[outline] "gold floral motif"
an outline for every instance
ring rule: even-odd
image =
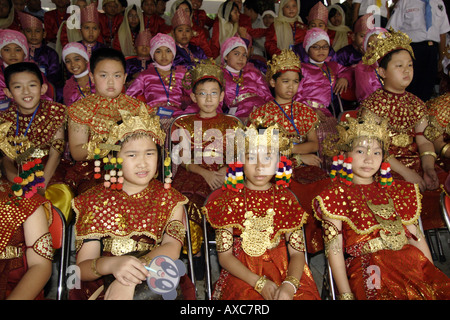
[[[255,216],[252,211],[247,211],[245,214],[244,230],[241,235],[242,241],[242,245],[244,252],[251,256],[260,256],[270,247],[271,243],[270,238],[273,232],[273,226],[275,211],[271,208],[266,211],[266,214],[263,216]]]
[[[217,252],[220,253],[227,251],[232,248],[233,242],[233,236],[231,232],[225,229],[217,229],[215,233],[216,245]]]
[[[291,234],[289,238],[289,243],[293,249],[298,250],[296,251],[304,252],[305,250],[304,238],[303,233],[303,229],[299,229],[291,233]]]
[[[182,243],[183,245],[186,233],[186,229],[182,222],[177,220],[173,220],[168,223],[168,224],[165,231],[168,235],[176,239]]]
[[[53,249],[52,238],[51,234],[48,232],[38,238],[32,247],[35,252],[39,255],[48,260],[53,260]]]

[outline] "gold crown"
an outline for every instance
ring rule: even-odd
[[[331,156],[338,154],[342,151],[346,152],[351,151],[354,147],[353,142],[359,138],[371,139],[375,139],[381,143],[381,146],[384,152],[385,158],[388,154],[388,152],[390,141],[387,118],[380,121],[372,112],[367,112],[361,117],[355,118],[351,117],[347,117],[345,121],[342,121],[337,125],[338,137],[334,136],[335,137],[330,136],[326,138],[325,147],[326,155]]]
[[[235,131],[235,145],[236,155],[242,157],[247,153],[257,152],[259,146],[262,146],[266,147],[267,152],[278,152],[283,155],[289,156],[292,149],[292,141],[288,137],[287,133],[284,127],[280,126],[276,123],[275,123],[266,128],[259,128],[252,124],[244,129],[238,128]]]
[[[376,44],[371,45],[373,41],[369,42],[368,49],[362,59],[364,64],[368,65],[372,65],[377,62],[384,57],[389,53],[395,50],[403,49],[408,51],[414,59],[414,53],[412,48],[410,44],[412,40],[409,36],[404,33],[400,31],[394,31],[391,27],[388,32],[381,33],[377,35],[377,40]]]
[[[123,142],[128,137],[135,134],[140,134],[149,135],[157,145],[163,146],[165,140],[166,134],[161,128],[159,117],[153,113],[150,114],[145,106],[141,106],[138,116],[132,116],[130,112],[125,110],[119,110],[122,118],[122,123],[112,125],[110,128],[109,135],[105,143],[100,143],[99,148],[105,150],[112,150],[119,151],[121,147],[115,144],[120,141]]]
[[[293,51],[288,49],[283,49],[279,55],[275,54],[270,61],[267,62],[267,66],[268,66],[266,75],[267,81],[270,81],[275,74],[282,71],[290,71],[301,72],[301,63],[299,58]]]
[[[223,72],[219,65],[217,65],[215,61],[211,58],[199,61],[194,67],[187,71],[182,81],[183,85],[186,89],[192,89],[197,82],[204,79],[214,79],[218,81],[223,88],[224,86],[224,77]]]

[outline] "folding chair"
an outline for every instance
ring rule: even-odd
[[[187,248],[188,264],[190,276],[191,280],[194,285],[196,293],[197,295],[197,289],[195,276],[194,269],[193,256],[191,238],[191,233],[189,221],[188,213],[185,206],[183,206],[184,212],[184,216],[186,228],[186,238]],[[183,252],[183,249],[180,251]]]
[[[52,222],[49,227],[49,231],[52,235],[53,249],[60,251],[54,255],[59,257],[58,275],[57,286],[57,293],[56,300],[62,300],[66,294],[65,285],[65,275],[66,271],[67,263],[66,257],[68,248],[67,246],[66,231],[66,222],[64,217],[61,211],[57,207],[52,206]]]

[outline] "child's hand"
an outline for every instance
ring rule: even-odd
[[[261,292],[261,294],[265,300],[274,300],[275,294],[278,288],[278,286],[272,281],[268,279],[267,279],[265,284]]]
[[[300,158],[303,163],[307,165],[317,166],[320,167],[322,162],[322,161],[317,155],[313,154],[302,154]]]
[[[427,186],[425,180],[415,171],[411,169],[408,169],[408,172],[402,177],[407,181],[416,184],[418,184],[421,192],[425,191],[427,188]]]
[[[134,286],[146,280],[146,278],[150,275],[147,269],[145,269],[144,264],[140,260],[132,256],[127,255],[115,257],[111,264],[112,272],[111,272],[119,283],[125,286]]]
[[[334,87],[334,92],[337,94],[341,94],[343,92],[347,90],[348,86],[348,80],[344,78],[339,78],[336,82],[335,89]]]
[[[426,184],[426,189],[429,190],[434,190],[438,188],[439,186],[439,180],[436,172],[434,168],[427,168],[429,169],[425,169],[424,172],[423,178]]]
[[[240,36],[240,37],[245,38],[247,34],[247,29],[244,27],[240,27],[238,28],[238,32]]]
[[[213,171],[205,170],[205,171],[202,175],[205,180],[208,184],[211,189],[215,190],[219,188],[223,185],[225,177],[225,173]]]
[[[135,290],[135,286],[124,285],[122,284],[117,280],[116,280],[112,282],[108,288],[105,293],[105,300],[133,300]]]
[[[290,284],[284,283],[279,286],[275,294],[274,299],[275,300],[293,300],[294,293],[295,295],[294,289]]]

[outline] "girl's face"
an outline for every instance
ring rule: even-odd
[[[150,57],[150,47],[148,46],[142,45],[138,45],[136,49],[137,55],[140,57]]]
[[[145,189],[149,183],[156,175],[158,166],[158,153],[157,146],[149,136],[142,136],[140,137],[132,138],[122,144],[122,147],[117,156],[123,159],[122,168],[124,181],[123,184],[123,190],[130,195],[138,193]]]
[[[234,23],[238,23],[239,21],[240,13],[237,7],[233,7],[233,9],[232,9],[230,14],[229,21],[234,24]]]
[[[76,53],[72,53],[67,55],[64,62],[69,72],[75,75],[81,74],[83,72],[88,68],[88,61],[87,61],[80,55]]]
[[[271,180],[276,172],[276,168],[278,163],[278,157],[274,154],[266,152],[265,148],[259,148],[258,152],[252,153],[247,153],[246,156],[244,166],[245,184],[249,189],[256,190],[266,190],[270,188],[271,184]]]
[[[106,4],[103,7],[106,15],[110,16],[114,16],[119,13],[119,8],[116,2],[110,2]]]
[[[100,29],[98,24],[94,22],[85,22],[81,27],[81,31],[82,37],[84,41],[90,44],[92,44],[96,42],[100,34]]]
[[[268,28],[274,21],[274,17],[272,15],[268,14],[266,14],[263,18],[263,22],[266,28]]]
[[[160,46],[162,47],[157,48],[154,53],[153,56],[153,60],[157,63],[162,66],[164,66],[168,65],[173,62],[174,56],[172,52],[169,48],[165,46]]]
[[[330,22],[335,26],[340,26],[342,23],[342,16],[338,10],[332,18],[330,18]]]
[[[327,30],[327,26],[325,22],[319,19],[314,19],[316,20],[312,20],[308,25],[309,29],[315,28],[319,28],[325,31]]]
[[[329,50],[330,46],[326,40],[321,40],[311,45],[308,51],[308,54],[310,58],[317,62],[321,62],[325,61],[329,54]]]
[[[140,20],[139,22],[139,17],[137,11],[133,9],[128,12],[128,20],[130,28],[133,29],[137,28],[137,25],[138,27]]]
[[[276,80],[272,79],[270,80],[270,84],[274,89],[275,93],[275,97],[278,103],[282,104],[291,102],[298,89],[300,81],[299,73],[292,71],[286,71],[281,74]]]
[[[383,158],[383,154],[382,149],[380,144],[377,140],[373,139],[359,138],[354,142],[354,146],[352,151],[347,154],[348,156],[353,158],[352,166],[353,176],[354,174],[353,181],[356,184],[369,184],[373,182],[373,178],[380,168]]]
[[[364,32],[358,32],[354,34],[353,35],[353,44],[354,46],[359,52],[364,53],[364,40],[366,33]]]
[[[2,19],[7,18],[10,12],[11,8],[9,4],[8,0],[0,0],[0,19]]]
[[[187,25],[182,25],[175,28],[175,29],[173,33],[175,42],[183,46],[188,45],[193,36],[191,27]]]
[[[289,0],[283,8],[283,15],[288,18],[293,18],[298,14],[298,10],[297,1],[295,0]]]
[[[153,15],[156,11],[156,5],[154,1],[155,0],[146,0],[142,2],[142,10],[145,15],[149,16]]]
[[[27,28],[23,30],[25,35],[27,39],[28,44],[33,45],[40,45],[42,42],[45,36],[45,32],[43,28],[42,27],[40,28],[33,27],[31,28]]]
[[[228,65],[234,69],[239,71],[243,69],[245,66],[247,62],[247,52],[245,48],[241,46],[231,50],[226,57],[225,61]]]
[[[408,51],[402,50],[392,54],[391,60],[389,62],[386,69],[382,68],[379,68],[379,72],[380,76],[384,79],[384,87],[390,91],[396,93],[403,93],[412,81],[414,72],[413,71],[413,62],[411,56]]]
[[[25,58],[25,53],[22,48],[18,45],[14,43],[10,43],[3,47],[0,52],[2,60],[8,65],[14,64],[16,63],[23,62]]]
[[[184,3],[183,3],[179,5],[177,9],[178,11],[178,9],[182,10],[189,15],[191,15],[191,13],[190,9],[188,5]]]

